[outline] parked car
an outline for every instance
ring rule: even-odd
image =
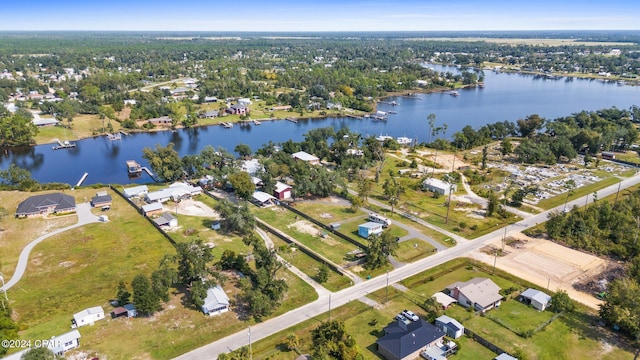
[[[396,319],[400,321],[405,322],[408,320],[404,315],[400,314],[399,314],[397,315],[396,315],[395,319]]]
[[[412,320],[413,321],[418,321],[419,319],[419,318],[416,314],[409,310],[405,310],[407,309],[403,310],[402,315],[407,318]]]

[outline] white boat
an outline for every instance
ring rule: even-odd
[[[410,145],[413,141],[413,139],[406,137],[400,137],[396,138],[397,143],[401,145]]]
[[[393,137],[386,135],[381,135],[375,138],[378,141],[383,142],[390,139],[393,139]]]
[[[460,95],[460,93],[456,91],[451,91],[449,94],[452,96],[456,97]]]

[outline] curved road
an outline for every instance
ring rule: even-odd
[[[338,292],[321,295],[316,301],[290,311],[284,314],[255,325],[251,329],[251,338],[254,342],[286,329],[294,325],[317,316],[329,310],[329,306],[337,307],[364,296],[371,292],[384,288],[387,283],[391,284],[402,280],[408,277],[456,258],[465,256],[468,252],[478,249],[491,240],[501,239],[504,234],[516,233],[536,225],[547,220],[547,215],[553,211],[562,211],[564,204],[552,209],[533,215],[518,222],[508,226],[506,230],[500,229],[470,241],[460,242],[454,247],[396,269],[388,273],[358,284]],[[216,359],[219,354],[228,352],[247,345],[249,341],[249,331],[240,331],[182,355],[176,358],[182,360],[207,360]],[[614,194],[618,191],[640,183],[640,175],[636,175],[619,183],[598,191],[598,197],[602,198]],[[588,195],[569,202],[566,206],[584,206],[593,199],[592,195]]]
[[[11,278],[4,286],[0,287],[0,291],[6,291],[18,283],[25,273],[30,253],[34,247],[46,239],[50,237],[75,228],[91,223],[99,222],[98,217],[91,213],[91,207],[89,203],[77,204],[76,212],[78,217],[78,221],[76,224],[55,230],[39,237],[28,244],[22,251],[19,257],[18,263],[15,271]]]

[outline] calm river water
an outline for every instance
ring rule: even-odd
[[[640,105],[640,87],[622,86],[595,80],[567,79],[547,80],[528,75],[508,74],[485,71],[485,81],[486,87],[459,91],[460,96],[455,97],[448,94],[431,94],[406,97],[392,97],[387,101],[397,101],[398,107],[380,103],[378,109],[384,111],[392,110],[398,112],[389,116],[388,121],[377,121],[370,119],[336,118],[300,120],[296,123],[285,121],[265,121],[259,126],[224,128],[218,126],[128,135],[117,141],[110,141],[104,137],[94,138],[78,141],[78,148],[53,151],[50,145],[36,146],[24,152],[11,152],[0,157],[0,169],[5,169],[12,163],[30,171],[35,179],[41,182],[64,182],[75,185],[84,173],[89,173],[84,184],[103,183],[113,183],[126,184],[132,182],[144,183],[152,180],[145,175],[134,181],[128,178],[124,161],[133,159],[146,166],[142,156],[142,148],[173,143],[180,155],[199,153],[206,145],[219,146],[231,150],[239,143],[247,144],[254,150],[269,141],[282,142],[289,140],[299,141],[307,131],[314,128],[332,126],[337,129],[345,127],[364,135],[376,135],[407,136],[422,141],[427,139],[428,127],[426,118],[428,114],[435,113],[437,125],[448,124],[447,138],[468,124],[475,128],[487,123],[506,120],[513,121],[535,113],[547,118],[554,118],[585,110],[596,110],[609,107],[628,108],[632,105]],[[457,68],[429,65],[439,71],[458,72]]]

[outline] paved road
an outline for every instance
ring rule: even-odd
[[[16,270],[11,278],[0,290],[4,291],[8,290],[16,284],[24,276],[28,262],[28,258],[34,247],[46,239],[50,237],[75,228],[91,223],[99,222],[98,217],[91,213],[91,207],[89,203],[77,204],[77,211],[78,221],[76,224],[59,229],[53,231],[39,237],[28,244],[22,251],[19,258]]]
[[[329,310],[329,304],[333,308],[340,306],[357,299],[386,286],[388,277],[388,283],[392,284],[423,271],[459,257],[464,257],[468,252],[478,249],[491,240],[502,238],[505,230],[500,229],[480,237],[472,241],[458,242],[457,246],[396,269],[388,273],[358,284],[338,292],[321,295],[318,300],[256,325],[251,328],[251,338],[254,342],[304,321],[315,317]],[[177,358],[183,360],[207,360],[216,359],[219,354],[231,351],[249,344],[248,331],[241,331],[196,349]],[[562,211],[564,204],[555,208],[529,217],[507,227],[507,235],[524,230],[545,221],[550,211]],[[598,191],[598,197],[602,198],[616,193],[619,188],[623,189],[640,183],[640,174],[624,180],[620,183]],[[587,196],[568,202],[568,206],[583,206],[592,200],[592,194]]]

